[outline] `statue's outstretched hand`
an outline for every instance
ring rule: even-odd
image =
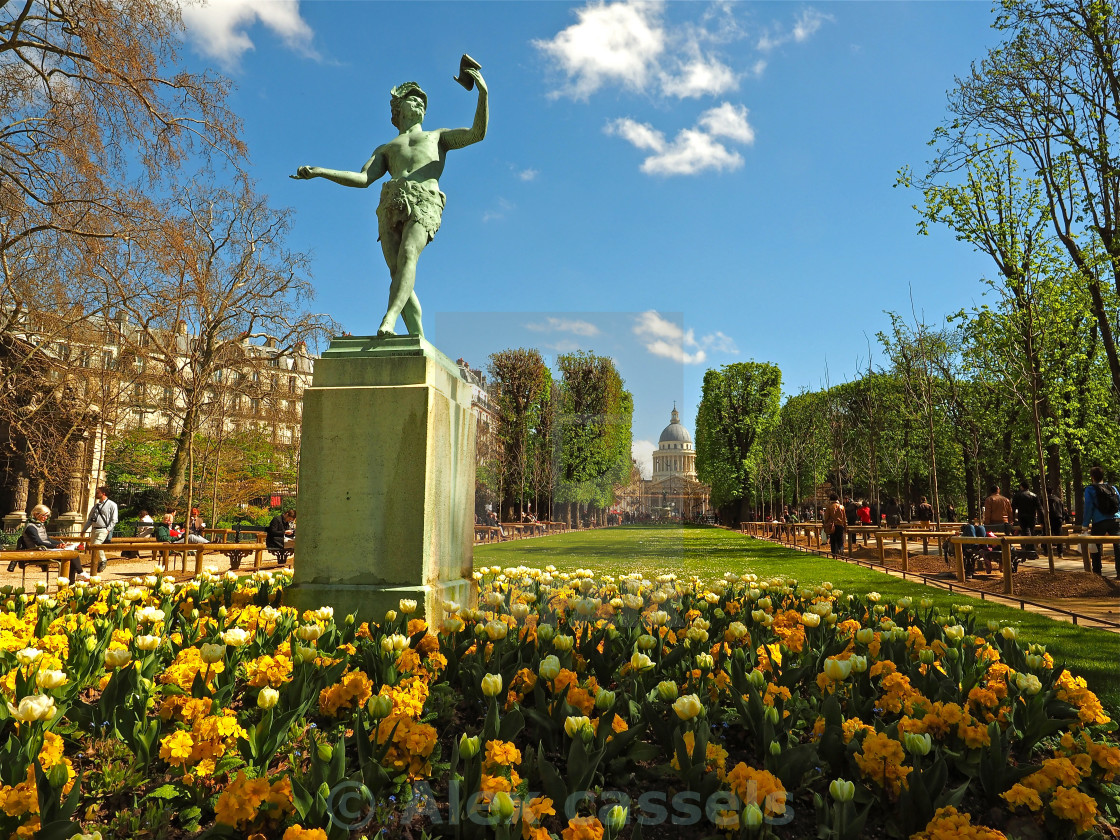
[[[475,85],[483,92],[488,92],[488,89],[481,73],[479,69],[469,68],[463,68],[463,72],[474,80]]]
[[[288,176],[293,179],[309,179],[315,177],[310,166],[299,166],[295,175]]]

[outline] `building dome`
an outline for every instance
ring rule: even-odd
[[[659,444],[675,442],[679,442],[691,444],[691,437],[687,429],[680,423],[679,416],[679,412],[674,408],[672,412],[670,424],[663,430],[659,439]]]

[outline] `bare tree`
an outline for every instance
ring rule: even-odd
[[[290,224],[289,212],[273,209],[244,176],[231,187],[213,186],[198,178],[165,203],[162,223],[141,240],[110,243],[100,250],[96,266],[108,298],[116,301],[135,329],[124,334],[127,349],[160,368],[158,375],[168,392],[162,408],[171,419],[176,446],[167,486],[172,496],[180,496],[187,486],[193,455],[193,438],[220,390],[258,377],[278,356],[292,353],[300,342],[319,340],[335,329],[332,320],[305,309],[313,296],[306,254],[290,252],[283,243]],[[267,352],[261,348],[260,340],[268,340]]]

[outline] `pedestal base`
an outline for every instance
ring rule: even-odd
[[[328,605],[334,608],[336,621],[341,621],[343,616],[353,614],[357,622],[381,622],[388,610],[400,611],[400,600],[405,599],[417,602],[416,616],[426,616],[435,631],[444,614],[442,603],[451,600],[463,606],[471,604],[473,595],[473,582],[467,580],[443,581],[432,586],[382,586],[321,584],[317,583],[295,584],[285,590],[284,603],[302,612]]]
[[[67,513],[58,515],[55,520],[55,525],[58,533],[67,536],[77,536],[81,531],[85,518],[81,513],[75,512],[73,513]]]
[[[285,593],[285,603],[304,609],[332,605],[338,618],[352,612],[361,620],[382,620],[386,609],[397,609],[400,598],[416,600],[431,620],[438,620],[440,602],[450,599],[468,605],[472,588],[475,461],[475,420],[471,408],[470,386],[461,378],[457,366],[425,340],[414,336],[336,338],[316,364],[312,386],[304,392],[297,535],[293,583]]]
[[[9,513],[3,517],[2,521],[4,530],[11,531],[22,530],[28,520],[26,514],[22,513]]]

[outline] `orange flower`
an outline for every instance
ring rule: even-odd
[[[567,827],[562,831],[563,840],[602,840],[604,833],[604,827],[596,817],[577,817],[570,820]]]

